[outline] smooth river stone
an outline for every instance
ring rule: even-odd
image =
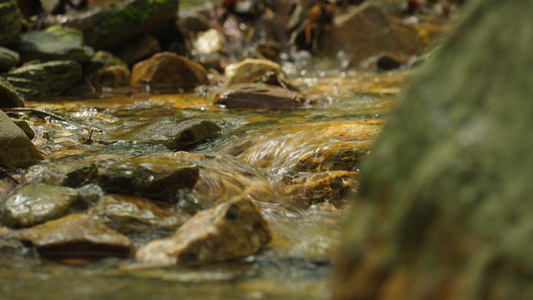
[[[64,258],[85,258],[94,259],[108,257],[127,257],[130,253],[132,244],[129,238],[113,230],[99,221],[93,216],[82,213],[77,213],[18,232],[15,237],[27,244],[34,246],[43,257],[59,259]]]
[[[54,219],[59,218],[71,212],[75,202],[80,200],[80,196],[77,190],[67,187],[48,185],[27,185],[18,189],[8,198],[3,202],[2,217],[3,224],[12,227],[30,227]]]

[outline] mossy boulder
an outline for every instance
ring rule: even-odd
[[[82,70],[81,65],[77,62],[69,60],[65,61],[52,61],[44,63],[32,64],[18,68],[5,74],[6,79],[13,85],[18,94],[25,99],[32,99],[50,96],[59,94],[77,82],[82,76]]]
[[[533,172],[533,141],[528,134],[533,125],[533,105],[530,101],[533,91],[531,67],[533,60],[530,50],[533,46],[533,20],[530,13],[533,9],[533,2],[488,0],[470,1],[463,8],[464,17],[442,47],[431,57],[413,80],[404,97],[391,115],[372,152],[361,166],[360,184],[347,219],[344,243],[336,262],[334,299],[463,299],[528,299],[532,297],[533,261],[529,251],[533,246],[533,204],[531,200]]]
[[[16,39],[20,32],[22,27],[22,16],[16,0],[0,0],[0,46],[12,44]]]
[[[5,78],[0,76],[0,108],[19,107],[24,107],[24,102],[18,94],[15,89]]]

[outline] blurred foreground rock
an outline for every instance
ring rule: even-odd
[[[391,116],[367,161],[362,164],[360,184],[351,212],[348,216],[344,244],[336,263],[334,299],[528,299],[533,297],[533,288],[530,283],[533,276],[533,261],[529,252],[533,245],[533,208],[531,203],[533,171],[533,140],[527,136],[532,126],[533,105],[529,101],[533,93],[530,50],[533,45],[533,22],[529,12],[533,10],[533,2],[481,0],[469,2],[464,8],[466,15],[454,33],[414,79],[403,100]],[[501,20],[506,20],[505,26],[501,26]]]

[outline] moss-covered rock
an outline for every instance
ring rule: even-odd
[[[21,30],[22,26],[22,16],[16,0],[0,0],[0,46],[5,45],[9,45],[13,43],[19,34]]]
[[[15,89],[4,77],[0,77],[0,108],[19,107],[24,107],[24,102],[18,94]]]
[[[0,47],[0,72],[4,72],[9,70],[20,62],[20,57],[19,53],[16,52],[4,47]]]
[[[465,15],[455,31],[426,63],[389,119],[372,152],[361,166],[360,184],[347,220],[344,244],[336,262],[335,299],[473,299],[530,299],[533,295],[533,261],[529,251],[533,246],[533,204],[531,200],[533,172],[533,140],[527,136],[533,125],[533,105],[530,101],[533,91],[531,67],[533,60],[530,50],[533,46],[533,20],[530,13],[533,9],[533,2],[488,0],[470,1],[463,7]]]
[[[25,99],[33,98],[39,98],[58,94],[70,87],[82,77],[82,69],[80,64],[74,61],[51,61],[49,62],[29,65],[18,68],[5,74],[6,79],[14,86],[16,91]]]

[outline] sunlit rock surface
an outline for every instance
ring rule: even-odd
[[[531,66],[533,62],[529,49],[533,46],[533,22],[529,12],[533,10],[533,2],[482,0],[467,3],[463,11],[465,15],[454,32],[424,66],[389,119],[371,154],[361,167],[360,185],[346,221],[344,243],[337,259],[333,290],[337,299],[527,299],[533,297],[533,288],[530,283],[533,276],[531,254],[533,229],[532,216],[533,140],[527,135],[532,125],[533,106],[529,100],[533,92]],[[507,20],[504,27],[500,20]]]
[[[67,258],[89,258],[91,259],[109,257],[127,257],[130,253],[132,244],[129,238],[121,234],[114,231],[107,226],[100,222],[95,217],[82,213],[68,215],[68,216],[26,229],[17,233],[15,237],[24,242],[35,247],[42,256],[56,259]]]
[[[66,187],[47,185],[27,185],[18,189],[8,198],[2,202],[2,223],[11,227],[28,227],[43,223],[47,221],[61,217],[73,211],[76,205],[81,206],[79,192],[74,189]]]
[[[243,83],[252,83],[256,82],[271,83],[276,83],[277,81],[286,80],[286,76],[279,64],[265,59],[246,59],[241,62],[230,65],[226,67],[225,71],[226,83],[229,85]]]
[[[205,210],[198,213],[179,228],[173,236],[165,239],[155,240],[138,250],[136,254],[137,259],[147,262],[158,264],[171,264],[196,265],[239,258],[254,254],[271,240],[271,235],[268,224],[252,201],[245,198],[241,198],[224,203],[212,209]]]
[[[259,83],[247,84],[236,84],[228,89],[223,89],[215,98],[215,104],[228,109],[247,110],[291,110],[304,107],[307,101],[305,100],[301,94],[287,90],[287,89],[271,85]]]
[[[207,83],[207,72],[203,66],[185,57],[169,52],[160,52],[148,59],[140,62],[133,66],[131,84],[132,87],[139,87],[148,86],[155,89],[178,89],[182,88],[189,89]]]

